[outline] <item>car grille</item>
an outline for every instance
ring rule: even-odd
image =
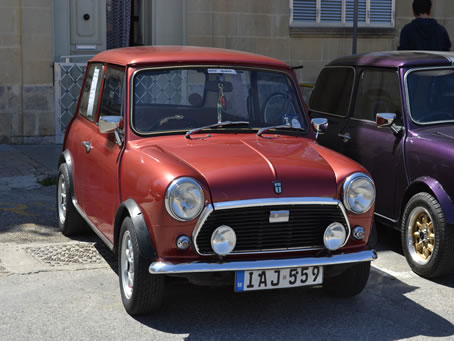
[[[234,229],[237,237],[236,246],[232,253],[253,253],[280,250],[311,249],[319,249],[324,248],[323,235],[327,226],[334,222],[340,222],[347,228],[347,223],[340,207],[336,205],[308,204],[304,205],[281,205],[237,208],[218,210],[214,210],[205,221],[196,236],[196,244],[198,252],[203,255],[214,255],[211,245],[211,236],[214,230],[221,225],[227,225]],[[281,211],[289,210],[289,222],[269,223],[270,211]]]

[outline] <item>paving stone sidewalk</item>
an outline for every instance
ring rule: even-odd
[[[57,168],[58,156],[61,150],[61,145],[52,144],[42,145],[12,145],[0,144],[0,190],[25,189],[31,189],[40,187],[39,181],[49,177],[53,177],[57,175]]]

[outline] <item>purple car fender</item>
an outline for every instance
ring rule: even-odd
[[[454,206],[453,202],[451,198],[440,183],[435,179],[430,177],[424,176],[423,177],[419,177],[412,182],[409,187],[411,194],[411,189],[415,186],[419,187],[418,184],[422,184],[430,188],[430,189],[440,204],[444,214],[447,224],[454,224]]]

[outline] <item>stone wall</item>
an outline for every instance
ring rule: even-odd
[[[52,77],[52,0],[1,0],[0,5],[0,121],[0,143],[28,143],[53,142],[55,138],[55,126]]]
[[[55,141],[55,121],[53,91],[52,48],[53,0],[0,0],[0,143],[38,143]],[[186,41],[188,45],[208,46],[235,49],[267,55],[284,61],[291,65],[304,65],[304,69],[296,71],[301,82],[313,83],[322,67],[334,58],[351,53],[352,42],[349,35],[333,35],[296,31],[289,28],[289,0],[180,0],[186,3]],[[400,28],[413,19],[411,8],[411,0],[406,1],[396,0],[396,27],[394,31],[369,35],[361,35],[358,41],[358,52],[366,52],[396,49],[398,45]],[[436,19],[447,28],[450,35],[454,38],[454,2],[450,0],[438,0],[434,2],[433,14]]]
[[[304,65],[304,69],[297,72],[301,82],[313,83],[322,67],[334,58],[352,53],[352,40],[350,34],[333,36],[328,33],[324,34],[300,31],[296,32],[289,28],[289,0],[187,0],[187,41],[189,45],[210,46],[235,49],[267,55],[284,61],[292,65]],[[396,0],[396,30],[380,30],[373,34],[360,34],[357,47],[358,53],[388,50],[395,50],[398,46],[400,30],[407,23],[413,19],[411,5],[412,1],[406,1]],[[433,15],[439,22],[445,26],[454,38],[454,2],[449,0],[438,0],[433,2]]]

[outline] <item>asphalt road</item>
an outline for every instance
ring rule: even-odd
[[[374,339],[385,340],[408,339],[454,339],[454,274],[438,281],[430,281],[419,277],[411,272],[402,255],[398,233],[385,228],[379,228],[378,260],[374,262],[368,285],[362,294],[352,299],[334,299],[324,296],[321,288],[302,288],[235,294],[231,287],[217,288],[191,286],[181,281],[174,281],[169,284],[165,305],[160,313],[139,318],[131,318],[122,307],[114,261],[94,234],[90,233],[78,240],[67,239],[59,233],[56,224],[54,197],[55,187],[44,187],[37,190],[0,192],[0,201],[0,340],[84,340],[88,339],[131,340],[187,340],[324,339]],[[82,262],[59,258],[63,250],[76,249],[88,257]]]

